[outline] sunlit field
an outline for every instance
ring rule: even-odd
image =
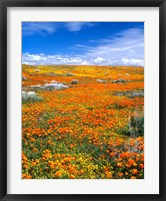
[[[144,68],[140,67],[102,66],[75,66],[71,65],[39,66],[33,66],[23,65],[22,70],[23,74],[22,81],[22,178],[26,179],[144,179]]]

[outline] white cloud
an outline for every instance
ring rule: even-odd
[[[22,27],[23,36],[28,36],[36,34],[41,34],[43,35],[50,34],[56,31],[57,26],[53,23],[49,22],[23,22]]]
[[[88,62],[86,61],[84,61],[80,64],[83,65],[88,65]]]
[[[51,34],[55,32],[59,29],[63,27],[64,28],[71,32],[75,32],[79,31],[84,28],[91,27],[95,26],[96,24],[97,23],[85,22],[68,22],[64,23],[58,22],[54,23],[56,22],[23,22],[22,25],[22,30],[23,36],[30,36],[36,34],[46,35]]]
[[[123,58],[121,59],[124,64],[126,64],[130,62],[130,60],[126,58]]]
[[[94,62],[98,64],[98,63],[102,63],[105,59],[101,57],[97,57],[97,58],[93,60]]]
[[[66,27],[69,31],[74,32],[79,31],[84,28],[87,27],[91,27],[95,26],[95,23],[87,22],[68,22],[67,24],[66,22]]]
[[[138,59],[133,59],[123,58],[121,59],[123,64],[126,65],[135,65],[144,66],[144,60]]]
[[[88,62],[77,56],[78,57],[71,57],[67,55],[64,56],[60,55],[50,55],[38,54],[34,54],[24,53],[22,56],[22,63],[32,65],[40,65],[57,64],[73,64],[74,66],[74,64],[78,65],[76,64],[87,65],[88,63]]]
[[[142,29],[137,29],[130,29],[126,31],[124,31],[120,33],[114,37],[110,39],[104,39],[96,42],[99,43],[101,43],[95,47],[92,46],[91,49],[89,46],[88,51],[88,55],[91,56],[97,55],[106,58],[104,57],[108,57],[109,59],[110,55],[112,58],[122,57],[124,55],[130,56],[132,59],[133,55],[139,57],[143,57],[144,53],[144,34]]]
[[[93,41],[93,45],[96,42],[96,46],[84,46],[84,50],[85,54],[84,53],[83,58],[91,58],[91,60],[98,61],[95,59],[99,57],[104,59],[103,60],[103,61],[99,63],[114,65],[139,65],[144,66],[144,30],[139,28],[134,28],[132,29],[126,30],[111,38],[104,39],[98,40],[100,41]],[[78,44],[77,46],[77,47],[79,48]],[[80,46],[81,48],[81,43]]]

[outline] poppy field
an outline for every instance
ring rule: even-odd
[[[65,65],[37,66],[23,65],[22,68],[22,179],[144,179],[144,68],[136,66],[85,66]]]

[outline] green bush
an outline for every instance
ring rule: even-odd
[[[122,134],[124,134],[128,136],[133,137],[144,136],[144,116],[141,117],[137,116],[132,116],[131,115],[130,120],[127,126],[122,130]]]

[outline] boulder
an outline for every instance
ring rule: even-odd
[[[71,84],[78,84],[78,80],[72,80]]]
[[[24,81],[28,80],[23,74],[22,77],[22,81]]]
[[[124,83],[124,85],[127,81],[128,83],[128,81],[122,78],[121,78],[117,80],[113,80],[110,82],[115,83]]]
[[[134,92],[130,92],[129,97],[144,97],[144,92],[142,91],[132,91]]]
[[[97,79],[96,81],[100,83],[106,83],[106,80],[102,79]]]
[[[127,92],[116,92],[115,95],[118,96],[127,96],[131,98],[140,97],[144,97],[144,91],[129,91]]]
[[[71,73],[67,73],[66,76],[73,76],[75,75]]]
[[[51,83],[59,83],[57,81],[53,80],[52,79]]]
[[[69,87],[61,83],[52,83],[50,84],[45,84],[45,86],[43,88],[47,90],[59,90],[66,89]]]

